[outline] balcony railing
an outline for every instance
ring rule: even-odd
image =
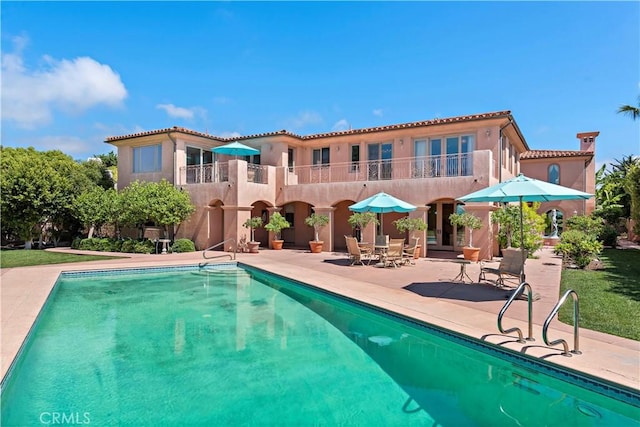
[[[342,163],[332,163],[324,165],[298,166],[291,168],[285,173],[286,185],[322,183],[341,182],[390,180],[407,179],[418,179],[442,177],[456,177],[473,175],[473,153],[460,153],[457,154],[373,161],[366,161]]]
[[[227,161],[208,164],[187,166],[180,168],[180,182],[188,184],[209,183],[227,182],[229,180],[228,165]],[[266,184],[268,183],[268,174],[266,166],[253,164],[247,164],[247,182]]]
[[[215,163],[198,165],[191,165],[180,168],[181,182],[186,184],[209,183],[225,182],[228,181],[228,163],[224,162],[219,162]]]
[[[247,164],[247,181],[255,183],[268,184],[268,177],[267,166],[260,165],[254,164]]]

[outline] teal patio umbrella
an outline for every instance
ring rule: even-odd
[[[260,150],[250,147],[236,141],[232,143],[221,146],[216,147],[212,149],[212,152],[219,154],[234,156],[246,156],[258,154],[260,153]]]
[[[512,202],[518,202],[520,207],[520,221],[521,243],[522,260],[524,265],[525,257],[523,223],[523,213],[522,206],[523,202],[542,202],[577,199],[589,199],[594,195],[566,187],[527,177],[520,173],[519,175],[511,179],[458,198],[461,202],[499,202],[503,203]],[[525,281],[524,269],[523,269],[521,281]]]
[[[413,211],[417,209],[416,206],[410,204],[404,201],[394,197],[384,192],[380,192],[368,198],[349,206],[349,210],[360,213],[365,212],[370,212],[383,214],[390,212],[397,212],[404,213]],[[382,231],[382,220],[381,223],[381,235]]]

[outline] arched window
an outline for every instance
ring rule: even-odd
[[[555,164],[553,164],[549,166],[548,171],[548,182],[559,185],[560,183],[560,170],[559,165]]]

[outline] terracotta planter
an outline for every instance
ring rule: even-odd
[[[414,259],[418,259],[420,257],[421,249],[421,245],[417,245],[414,252]]]
[[[309,242],[311,253],[321,253],[323,248],[323,241],[311,241]]]
[[[258,253],[259,251],[258,249],[260,245],[260,242],[252,241],[251,241],[247,243],[247,245],[249,253]]]
[[[284,240],[272,240],[272,249],[277,250],[281,250],[283,246]]]
[[[479,256],[480,248],[468,247],[463,247],[464,260],[470,260],[468,261],[478,262]]]

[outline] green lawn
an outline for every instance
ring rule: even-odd
[[[122,258],[124,257],[118,257],[98,255],[85,255],[69,254],[39,250],[32,250],[17,249],[13,250],[0,250],[0,268],[7,268],[64,263],[79,262],[110,259]]]
[[[640,341],[640,323],[637,318],[640,311],[640,250],[626,249],[628,250],[605,249],[600,257],[606,269],[597,271],[573,270],[566,269],[562,272],[561,287],[561,296],[568,288],[576,291],[579,297],[580,327]],[[573,303],[568,299],[559,312],[559,320],[573,326]]]

